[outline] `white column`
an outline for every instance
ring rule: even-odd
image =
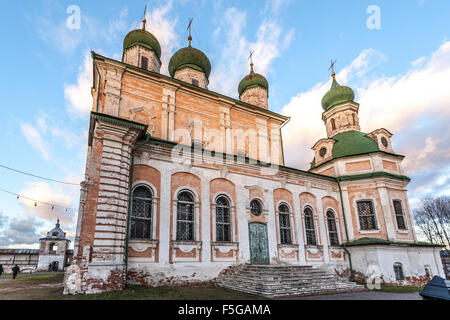
[[[210,191],[210,180],[208,177],[202,176],[201,181],[202,185],[201,186],[202,210],[201,215],[202,213],[202,262],[207,264],[211,263],[211,239],[210,235],[211,229],[211,214]]]
[[[348,193],[347,189],[342,186],[342,199],[345,211],[345,219],[344,223],[347,222],[346,224],[349,238],[348,241],[353,241],[355,237],[354,236],[354,232],[353,225],[351,208],[353,205],[349,200]],[[344,230],[344,238],[345,236],[345,229]],[[347,242],[347,239],[343,240]]]
[[[171,193],[171,178],[172,172],[168,169],[161,168],[161,180],[160,209],[160,227],[159,250],[159,258],[160,264],[169,264],[169,257],[170,233],[170,215],[172,210]]]
[[[299,247],[299,262],[302,264],[306,263],[305,257],[305,253],[304,232],[304,226],[302,216],[302,210],[299,197],[299,193],[297,192],[292,191],[293,195],[293,199],[295,214],[297,225],[297,230],[294,230],[297,232],[297,236]]]
[[[318,206],[318,210],[317,214],[318,218],[318,228],[320,228],[321,240],[323,247],[324,258],[325,262],[329,262],[330,261],[328,249],[327,233],[327,229],[325,225],[324,216],[324,209],[322,205],[321,197],[317,197]]]
[[[265,190],[265,195],[266,201],[268,208],[267,226],[268,236],[268,245],[269,251],[270,263],[278,258],[277,250],[277,246],[276,229],[277,227],[275,219],[274,202],[273,191],[273,189]]]
[[[240,262],[250,262],[249,236],[249,228],[247,214],[246,206],[249,201],[249,191],[242,185],[236,184],[236,209],[237,219],[239,234],[239,258]]]
[[[390,202],[387,190],[385,186],[381,187],[377,187],[378,190],[381,202],[382,211],[381,213],[383,217],[385,224],[385,226],[389,241],[390,240],[396,240],[396,236],[395,227],[392,220],[392,214],[390,206]]]

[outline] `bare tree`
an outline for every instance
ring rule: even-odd
[[[450,197],[446,196],[442,196],[434,199],[429,198],[422,200],[418,208],[414,210],[414,216],[416,223],[428,240],[432,243],[439,244],[450,247]]]

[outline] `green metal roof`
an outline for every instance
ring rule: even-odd
[[[191,47],[187,47],[181,49],[174,54],[171,59],[169,63],[169,72],[172,77],[174,77],[176,71],[180,69],[188,67],[204,72],[207,78],[209,78],[211,71],[211,65],[209,60],[207,56],[201,51],[197,49]]]
[[[337,105],[348,102],[353,102],[355,98],[354,92],[351,88],[346,86],[341,86],[334,78],[331,88],[324,96],[322,100],[322,108],[326,111]]]
[[[124,50],[128,49],[134,46],[139,45],[144,47],[155,52],[159,59],[161,58],[161,47],[158,41],[154,35],[147,31],[141,29],[137,29],[132,31],[128,33],[124,40]]]
[[[267,90],[269,89],[269,85],[268,82],[265,77],[252,71],[252,72],[241,80],[238,87],[239,95],[241,96],[244,92],[246,90],[250,88],[259,86]]]
[[[437,247],[444,247],[444,246],[423,242],[397,242],[384,239],[374,238],[364,237],[357,240],[352,241],[345,244],[347,246],[371,245],[381,244],[384,245],[399,245],[416,246]]]
[[[366,136],[366,134],[362,132],[352,130],[335,135],[332,139],[336,140],[336,143],[334,143],[332,151],[332,155],[333,159],[335,158],[354,155],[379,151],[379,148],[377,142],[370,138]]]

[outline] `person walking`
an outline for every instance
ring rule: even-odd
[[[20,269],[17,264],[13,267],[12,271],[13,273],[13,279],[15,279],[20,271]]]
[[[3,274],[4,270],[3,271],[3,266],[4,265],[0,264],[0,276]]]
[[[48,268],[48,272],[51,272],[52,270],[52,265],[53,264],[49,263]]]

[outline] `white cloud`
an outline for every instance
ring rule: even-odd
[[[58,218],[63,226],[70,227],[74,224],[76,213],[73,209],[69,210],[66,212],[64,208],[72,208],[74,205],[74,197],[79,193],[77,188],[64,187],[60,188],[52,188],[49,184],[41,182],[33,182],[27,184],[27,187],[20,192],[21,196],[37,200],[41,202],[56,205],[52,211],[52,205],[43,204],[34,202],[34,201],[22,198],[19,199],[20,203],[31,216],[55,223]]]
[[[122,9],[117,16],[113,18],[106,24],[88,15],[86,11],[81,8],[81,25],[79,30],[72,30],[67,27],[66,21],[69,16],[60,14],[61,10],[65,10],[60,3],[57,2],[47,3],[48,7],[45,11],[46,15],[40,15],[29,17],[36,25],[37,33],[41,39],[56,49],[64,53],[72,53],[83,43],[99,39],[111,42],[117,41],[128,28],[127,18],[128,12],[127,8]]]
[[[220,25],[216,29],[214,33],[217,36],[224,34],[225,41],[221,41],[220,45],[222,45],[221,53],[215,58],[214,69],[210,81],[210,89],[231,96],[237,97],[237,87],[239,82],[249,71],[249,63],[248,58],[250,50],[255,51],[254,56],[255,72],[262,74],[266,76],[271,72],[271,65],[275,59],[281,55],[281,51],[287,48],[293,39],[294,35],[294,29],[284,32],[278,23],[272,20],[264,20],[258,28],[256,35],[256,41],[252,42],[246,38],[244,34],[247,17],[246,13],[233,7],[226,10]]]
[[[64,94],[65,98],[68,103],[68,112],[80,116],[85,116],[91,111],[93,102],[91,91],[93,80],[93,64],[91,55],[88,53],[86,53],[82,65],[80,66],[76,84],[72,85],[66,85],[64,90]]]
[[[368,132],[378,128],[383,127],[400,136],[404,131],[411,135],[400,140],[394,135],[394,145],[398,153],[403,153],[407,155],[404,163],[409,175],[440,162],[447,163],[450,158],[450,138],[442,138],[442,133],[433,131],[433,125],[426,121],[443,121],[447,123],[450,115],[450,92],[447,85],[450,74],[450,42],[446,42],[425,62],[415,63],[412,68],[403,74],[389,78],[381,77],[370,79],[367,75],[374,64],[380,63],[386,60],[384,56],[371,49],[365,50],[348,66],[344,68],[336,77],[342,85],[351,80],[353,88],[357,94],[360,105],[360,118],[363,131]],[[326,83],[318,83],[311,90],[299,94],[290,101],[283,109],[282,113],[292,117],[291,123],[286,126],[284,130],[285,151],[288,165],[309,169],[309,163],[313,158],[313,151],[305,152],[299,155],[297,150],[309,150],[318,139],[326,136],[325,128],[321,118],[322,109],[320,104],[323,96],[331,85],[330,80]],[[421,120],[431,135],[414,136],[414,142],[410,143],[415,126],[419,125]],[[440,159],[432,158],[426,155],[435,154],[432,150],[437,148],[440,142],[441,155]]]
[[[49,151],[50,147],[47,141],[45,141],[41,134],[36,128],[31,125],[27,123],[21,123],[20,125],[23,134],[31,146],[36,150],[40,152],[43,157],[46,161],[49,161],[50,157],[49,156]]]

